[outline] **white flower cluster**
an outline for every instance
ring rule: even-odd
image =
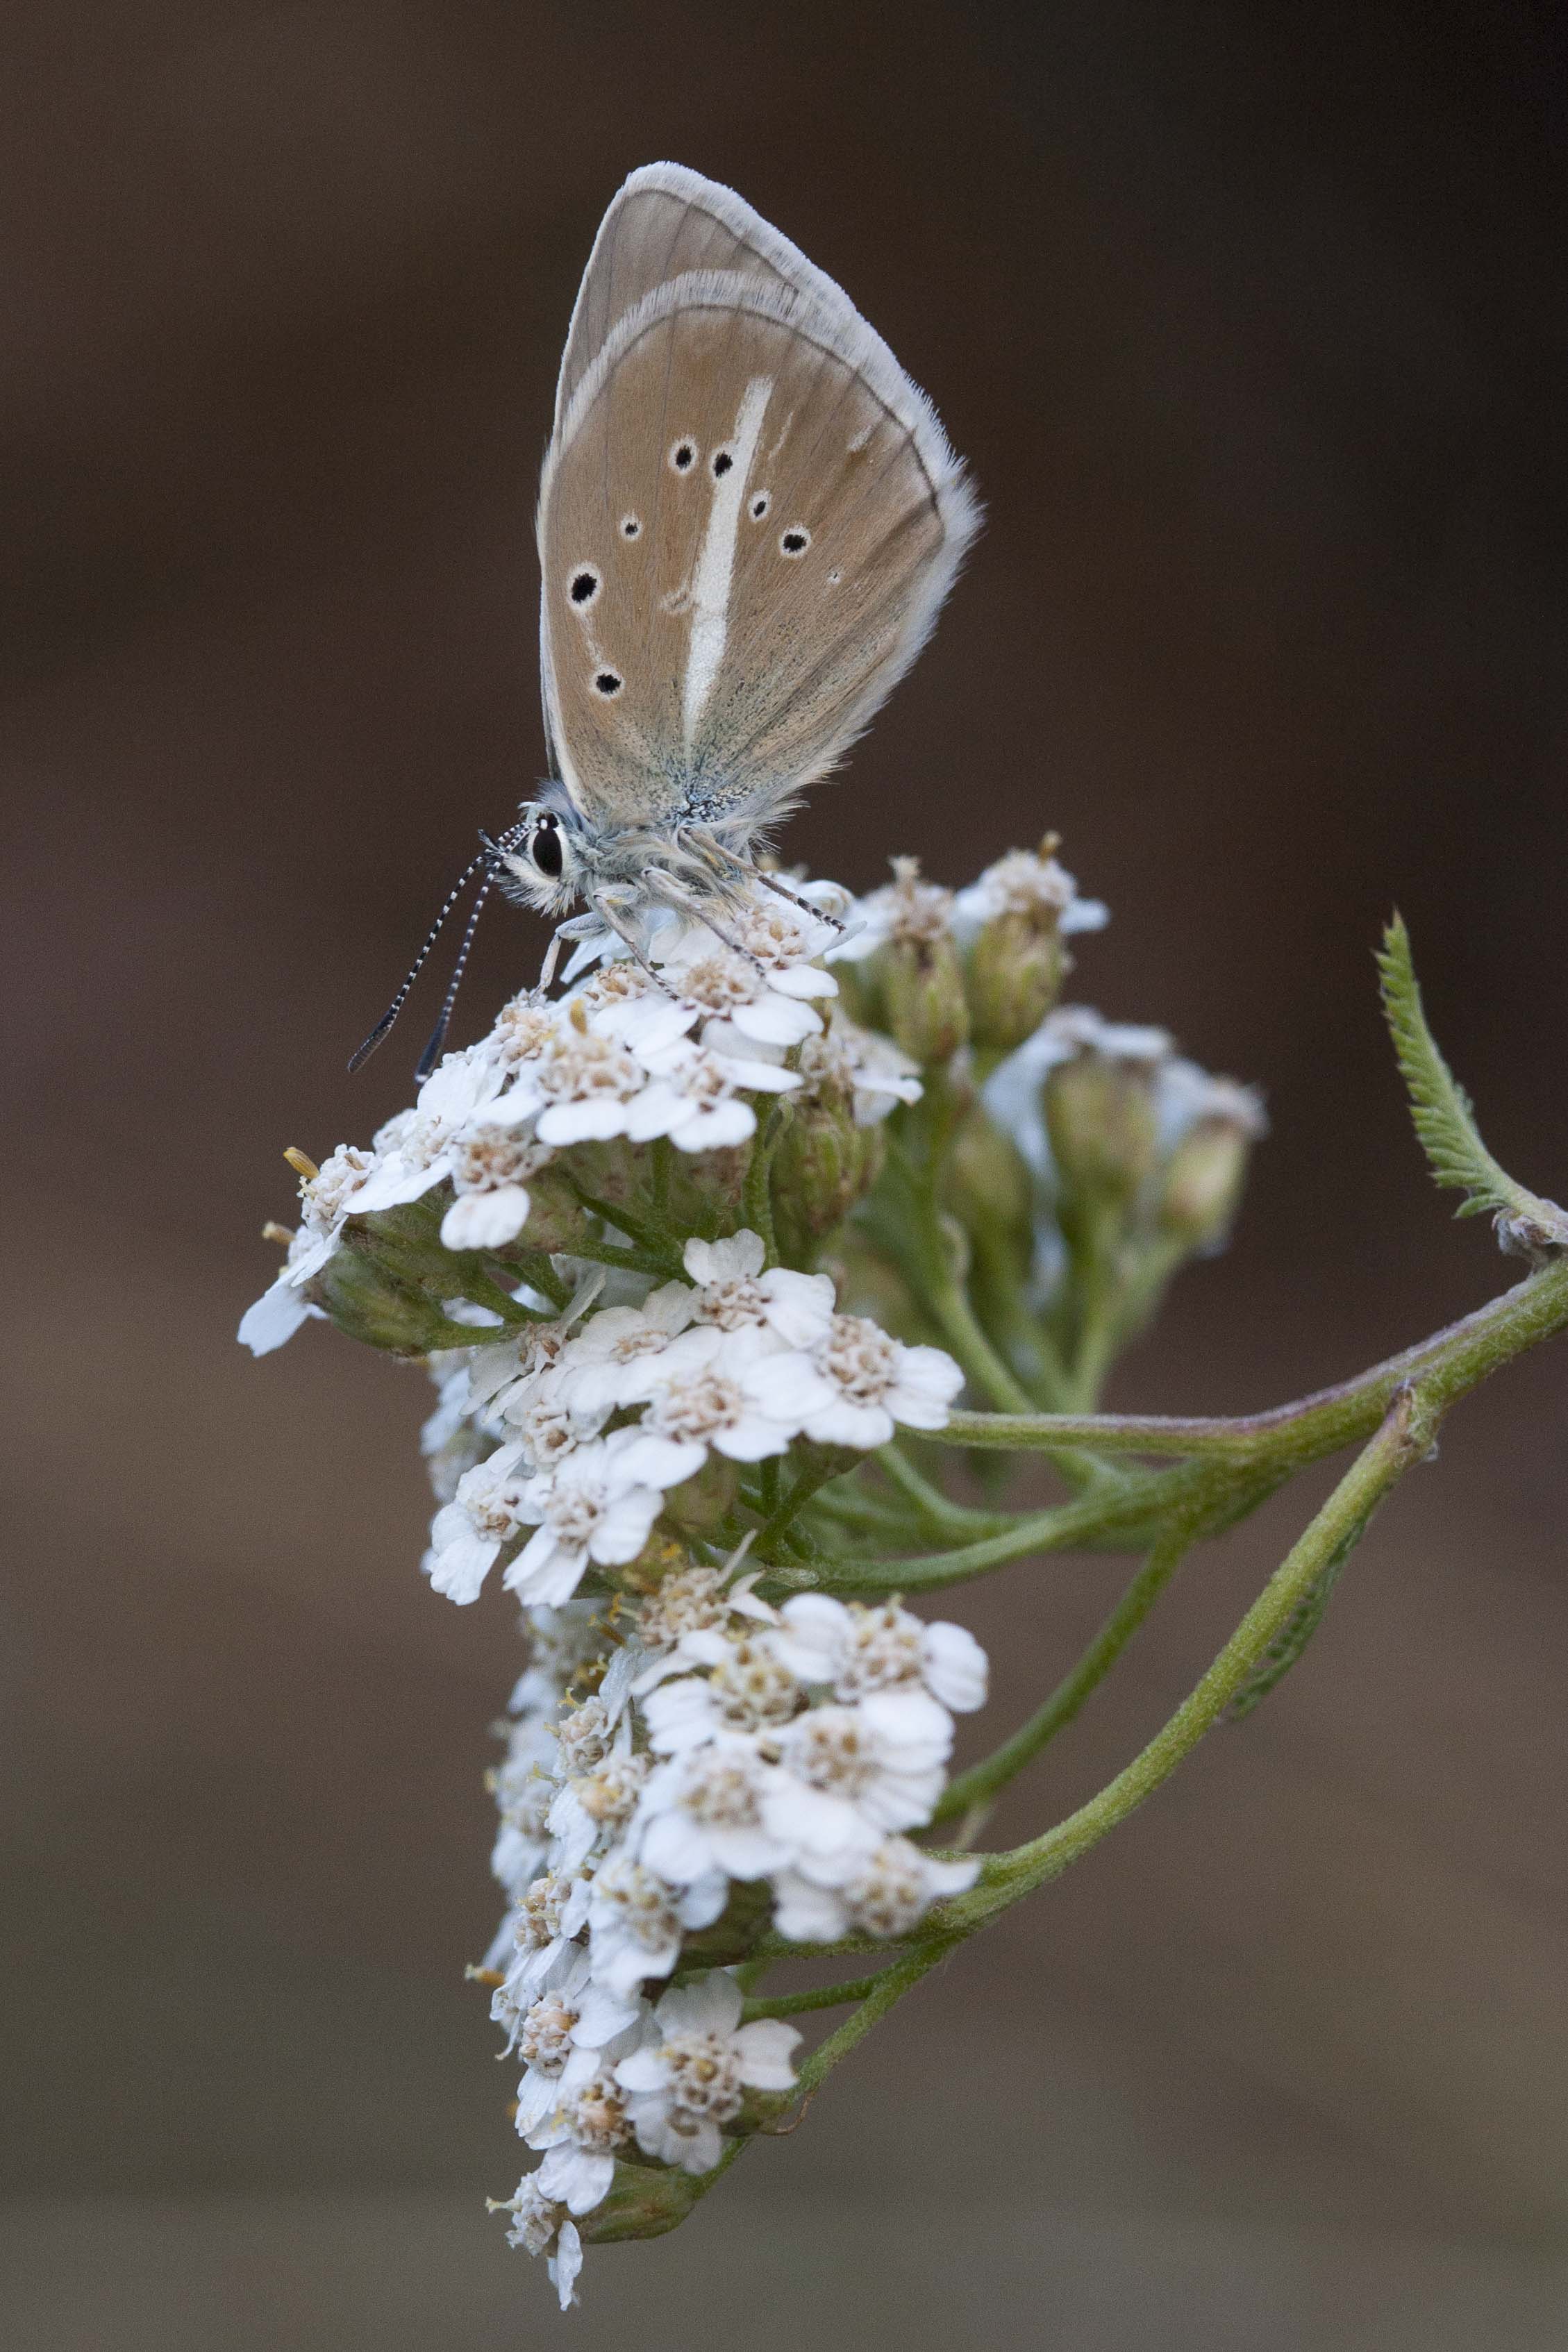
[[[856,902],[845,936],[826,949],[826,961],[859,963],[890,942],[926,947],[951,934],[967,947],[984,926],[1010,914],[1048,918],[1062,937],[1099,929],[1110,919],[1104,902],[1079,897],[1076,878],[1060,865],[1047,846],[1039,853],[1014,849],[983,871],[974,883],[957,892],[921,879],[918,860],[902,856],[892,859],[894,880]]]
[[[502,1822],[492,1863],[512,1902],[486,1962],[496,1983],[491,2011],[523,2063],[516,2126],[542,2160],[508,2201],[513,2242],[546,2255],[563,2306],[573,2299],[582,2252],[577,2222],[610,2193],[617,2157],[633,2154],[700,2176],[721,2161],[726,2126],[743,2123],[748,2094],[789,2091],[797,2031],[776,2018],[742,2022],[742,1993],[729,1969],[713,1968],[651,1998],[676,1969],[687,1938],[721,1919],[738,1883],[763,1893],[777,1931],[797,1941],[830,1941],[853,1930],[889,1938],[909,1933],[934,1901],[972,1885],[977,1864],[932,1857],[906,1834],[929,1822],[945,1782],[954,1711],[976,1708],[985,1698],[986,1658],[961,1626],[924,1623],[895,1603],[868,1608],[810,1593],[771,1608],[731,1564],[676,1566],[639,1603],[598,1620],[584,1600],[528,1610],[533,1661],[513,1693],[508,1757],[493,1780]]]
[[[868,1124],[921,1093],[913,1065],[888,1040],[857,1027],[832,1003],[838,985],[821,960],[841,935],[835,918],[851,903],[835,884],[799,883],[799,908],[759,884],[724,915],[725,940],[702,924],[656,911],[649,920],[646,968],[606,931],[581,940],[566,976],[589,975],[555,1001],[533,992],[509,1002],[485,1039],[447,1056],[410,1108],[382,1127],[369,1150],[342,1144],[301,1183],[302,1217],[281,1274],[242,1320],[239,1338],[258,1355],[279,1346],[314,1313],[305,1289],[339,1246],[346,1219],[406,1205],[447,1181],[455,1196],[441,1223],[441,1240],[451,1251],[501,1248],[522,1234],[531,1213],[530,1185],[560,1152],[578,1143],[666,1139],[689,1155],[741,1146],[756,1133],[753,1096],[794,1093],[832,1080],[852,1089],[856,1119]]]
[[[435,1521],[426,1567],[437,1590],[463,1603],[475,1599],[490,1567],[509,1549],[504,1583],[528,1603],[558,1604],[571,1598],[590,1567],[624,1567],[645,1548],[668,1492],[694,1477],[714,1456],[746,1465],[783,1455],[797,1439],[867,1451],[888,1443],[897,1426],[940,1429],[963,1376],[942,1349],[899,1343],[867,1318],[837,1314],[832,1278],[765,1265],[762,1238],[745,1230],[723,1242],[688,1241],[683,1256],[689,1281],[642,1286],[637,1303],[600,1305],[593,1275],[563,1317],[443,1361],[443,1402],[432,1437],[440,1463],[461,1467]],[[476,1460],[474,1430],[499,1443]]]

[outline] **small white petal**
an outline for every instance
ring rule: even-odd
[[[527,1222],[531,1196],[521,1185],[502,1185],[487,1192],[473,1192],[459,1197],[445,1213],[440,1231],[442,1244],[451,1251],[498,1248],[514,1238]]]
[[[576,2284],[581,2272],[583,2258],[581,2237],[574,2221],[568,2220],[560,2227],[554,2253],[547,2258],[547,2270],[558,2294],[560,2308],[564,2311],[577,2303]]]
[[[307,1319],[325,1319],[322,1309],[303,1300],[285,1272],[247,1311],[238,1326],[237,1339],[258,1358],[282,1346]]]
[[[745,1037],[790,1047],[807,1036],[820,1032],[823,1023],[811,1007],[785,993],[770,991],[753,1003],[735,1006],[729,1016],[732,1026]]]
[[[956,1712],[972,1712],[984,1704],[988,1686],[988,1661],[986,1653],[967,1628],[949,1622],[937,1622],[927,1626],[924,1643],[926,1677],[931,1692],[943,1705]]]
[[[748,1140],[756,1131],[755,1115],[745,1103],[733,1099],[705,1112],[698,1111],[671,1130],[671,1139],[679,1150],[689,1153],[732,1148]]]
[[[782,1873],[773,1881],[775,1897],[773,1927],[778,1934],[791,1941],[803,1943],[833,1942],[845,1932],[848,1918],[843,1906],[830,1891],[816,1886],[795,1872]]]
[[[484,1580],[500,1549],[500,1541],[483,1539],[465,1523],[465,1531],[456,1532],[450,1540],[427,1556],[432,1588],[462,1606],[477,1601]]]
[[[611,1140],[626,1132],[626,1104],[610,1096],[597,1096],[580,1101],[553,1104],[541,1115],[537,1130],[540,1140],[556,1146],[565,1146],[583,1140]]]
[[[617,2063],[615,2069],[616,2079],[625,2088],[638,2093],[656,2092],[663,2088],[668,2080],[668,2068],[656,2042],[634,2052]]]
[[[769,982],[771,988],[787,996],[800,998],[837,996],[839,992],[837,983],[830,973],[813,965],[803,964],[785,967],[770,972]]]
[[[667,2041],[679,2035],[710,2033],[729,2036],[739,2024],[742,2010],[742,1997],[734,1979],[721,1969],[687,1986],[674,1989],[663,1994],[655,2011],[655,2020]]]
[[[802,2037],[799,2030],[789,2026],[784,2020],[755,2020],[734,2034],[734,2043],[741,2061],[742,2080],[752,2087],[783,2090],[793,2087],[796,2078],[790,2054]]]
[[[857,1406],[843,1401],[812,1416],[805,1425],[805,1433],[817,1443],[870,1452],[890,1442],[896,1428],[891,1414],[881,1406]]]

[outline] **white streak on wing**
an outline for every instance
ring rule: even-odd
[[[735,462],[715,488],[706,530],[691,583],[693,611],[683,691],[683,728],[688,749],[722,661],[727,637],[729,606],[739,524],[751,471],[773,380],[761,375],[749,382],[739,410],[731,438]]]

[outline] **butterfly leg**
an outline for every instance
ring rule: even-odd
[[[648,891],[675,910],[709,929],[721,942],[746,961],[756,972],[766,977],[766,968],[758,957],[718,919],[703,898],[696,893],[687,890],[668,874],[653,870],[645,877]]]
[[[624,921],[606,894],[589,893],[589,904],[595,917],[619,939],[643,971],[667,996],[675,996],[667,982],[649,960],[633,928]]]
[[[842,935],[847,927],[836,917],[815,905],[749,859],[741,856],[710,833],[693,830],[682,835],[683,845],[688,839],[714,863],[721,862],[750,882],[762,885],[815,919],[826,922]]]
[[[563,944],[568,941],[575,942],[590,936],[595,929],[602,927],[603,919],[596,914],[574,917],[558,925],[552,937],[542,970],[539,986],[541,992],[547,991],[552,984]]]

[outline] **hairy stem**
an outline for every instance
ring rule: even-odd
[[[1377,1506],[1407,1468],[1429,1450],[1442,1407],[1432,1395],[1405,1390],[1394,1400],[1381,1427],[1319,1511],[1194,1690],[1135,1759],[1082,1807],[1043,1835],[1005,1853],[989,1856],[975,1887],[943,1905],[931,1924],[941,1938],[971,1933],[990,1917],[1066,1869],[1143,1802],[1197,1744],[1254,1675],[1330,1566],[1358,1540]]]
[[[1031,1717],[999,1748],[952,1781],[931,1819],[937,1822],[963,1816],[974,1807],[985,1804],[1039,1753],[1074,1717],[1121,1654],[1172,1578],[1188,1547],[1188,1538],[1178,1531],[1157,1545],[1074,1666]]]
[[[1488,1305],[1356,1377],[1266,1412],[1237,1417],[1194,1417],[952,1413],[942,1437],[957,1445],[1055,1451],[1064,1444],[1136,1454],[1173,1454],[1277,1465],[1284,1475],[1364,1437],[1377,1426],[1394,1393],[1415,1378],[1446,1406],[1514,1357],[1568,1326],[1568,1261],[1557,1258]]]
[[[920,1948],[870,1979],[868,1994],[855,2012],[812,2053],[798,2071],[797,2092],[809,2097],[834,2067],[922,1976],[946,1958],[957,1938],[945,1937],[923,1942]]]
[[[742,2021],[749,2022],[757,2018],[779,2018],[868,2000],[878,1989],[886,1971],[879,1971],[862,1978],[803,1991],[748,1999],[743,2003]]]

